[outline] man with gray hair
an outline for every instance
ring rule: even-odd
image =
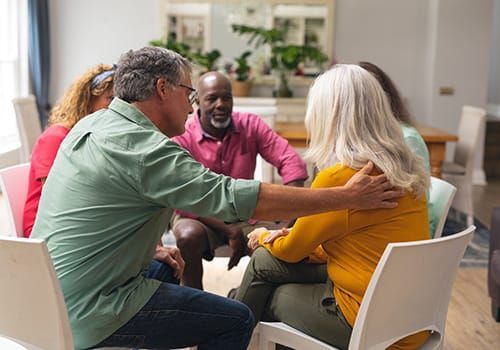
[[[189,63],[181,56],[166,49],[147,47],[122,55],[115,74],[115,98],[109,107],[85,118],[74,127],[63,142],[46,182],[32,236],[46,240],[64,294],[76,349],[110,346],[145,348],[179,348],[196,345],[201,349],[246,349],[253,329],[253,317],[248,308],[239,302],[175,284],[182,273],[183,260],[175,248],[164,251],[169,264],[159,269],[150,267],[157,243],[174,208],[195,214],[216,217],[225,221],[247,220],[251,217],[263,220],[286,219],[346,208],[391,208],[398,204],[388,201],[401,196],[400,191],[391,190],[384,176],[369,177],[372,165],[367,165],[344,186],[314,190],[266,184],[251,180],[237,180],[213,173],[194,160],[170,138],[183,133],[187,115],[192,113],[195,92],[191,84]]]

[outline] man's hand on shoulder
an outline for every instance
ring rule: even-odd
[[[393,188],[384,174],[372,176],[371,174],[374,168],[373,162],[369,162],[361,169],[348,181],[344,187],[344,189],[348,198],[348,208],[353,209],[366,209],[389,208],[393,208],[397,207],[397,200],[404,195],[404,190]]]

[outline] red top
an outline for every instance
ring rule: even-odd
[[[23,222],[24,237],[30,237],[35,220],[38,209],[42,188],[42,179],[47,177],[54,161],[61,143],[71,129],[58,125],[54,125],[47,128],[40,136],[35,143],[32,154],[30,167],[28,191],[24,209]]]

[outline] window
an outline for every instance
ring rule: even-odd
[[[27,9],[26,1],[12,0],[2,0],[0,3],[0,154],[20,146],[14,112],[11,102],[12,98],[28,94],[28,88],[27,39]]]

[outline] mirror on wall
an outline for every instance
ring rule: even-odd
[[[232,24],[245,25],[270,29],[275,28],[284,30],[286,43],[296,45],[307,45],[316,47],[326,54],[330,63],[333,59],[334,23],[334,0],[238,0],[220,0],[187,2],[178,0],[163,0],[162,5],[162,10],[164,21],[164,38],[170,37],[179,42],[187,44],[193,50],[207,52],[217,49],[221,55],[218,59],[218,67],[233,63],[237,57],[247,50],[251,50],[252,54],[249,60],[253,66],[263,65],[269,58],[270,49],[263,46],[256,49],[248,43],[249,36],[239,35],[232,30]]]

